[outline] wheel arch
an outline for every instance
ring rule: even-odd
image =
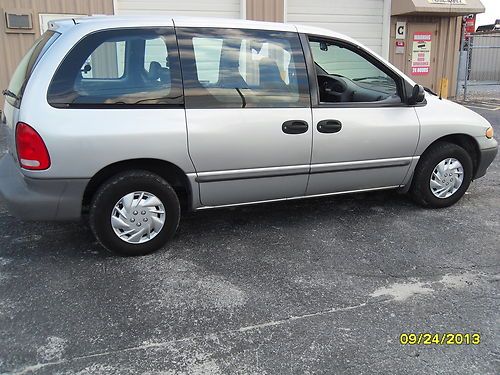
[[[480,159],[480,150],[479,145],[475,139],[471,136],[466,134],[460,133],[455,133],[453,134],[449,134],[436,139],[430,143],[420,155],[420,159],[411,172],[411,177],[408,179],[406,184],[400,190],[401,193],[407,193],[411,188],[413,181],[414,174],[420,162],[425,156],[437,143],[442,142],[446,142],[454,144],[464,148],[471,157],[473,164],[473,176],[475,176],[479,165]]]
[[[86,187],[83,195],[82,204],[82,213],[87,213],[91,202],[94,195],[101,185],[115,175],[119,173],[137,169],[144,170],[157,174],[166,180],[172,186],[176,193],[181,204],[181,209],[186,210],[191,210],[192,189],[188,178],[185,172],[178,166],[170,162],[163,160],[151,158],[141,158],[139,159],[132,159],[120,161],[106,166],[100,170],[91,178]]]
[[[467,134],[460,133],[456,133],[443,136],[435,140],[428,145],[420,157],[422,158],[433,146],[440,142],[445,142],[454,144],[459,146],[466,150],[470,156],[472,160],[473,164],[473,176],[475,176],[480,160],[480,150],[479,145],[475,139],[471,136]]]

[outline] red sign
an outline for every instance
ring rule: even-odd
[[[475,32],[475,27],[476,15],[470,15],[464,17],[465,29],[465,37],[467,38],[469,37],[471,33]]]

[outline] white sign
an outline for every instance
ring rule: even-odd
[[[411,67],[412,69],[411,74],[415,76],[427,75],[430,73],[431,55],[431,49],[432,33],[428,32],[415,32],[413,36],[413,43],[412,52]]]
[[[406,22],[397,22],[396,25],[396,39],[405,39],[406,37]]]
[[[405,41],[397,40],[396,39],[395,53],[398,54],[404,54],[405,52]]]
[[[433,4],[437,4],[454,5],[466,5],[468,1],[464,0],[428,0],[429,3]]]

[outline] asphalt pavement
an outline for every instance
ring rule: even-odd
[[[31,374],[210,374],[500,374],[500,312],[499,293],[500,269],[500,164],[498,156],[485,177],[472,183],[467,195],[455,206],[440,210],[424,210],[396,192],[370,193],[199,212],[184,216],[178,234],[169,247],[147,257],[120,258],[99,248],[85,223],[25,223],[9,215],[0,201],[0,373]],[[479,345],[429,344],[401,345],[400,333],[480,333]],[[500,111],[480,108],[474,109],[488,118],[500,135]]]

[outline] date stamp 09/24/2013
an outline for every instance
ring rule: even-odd
[[[437,333],[423,332],[421,333],[401,333],[399,337],[399,341],[401,345],[479,345],[481,342],[481,337],[480,333],[457,333],[459,332],[451,333]]]

